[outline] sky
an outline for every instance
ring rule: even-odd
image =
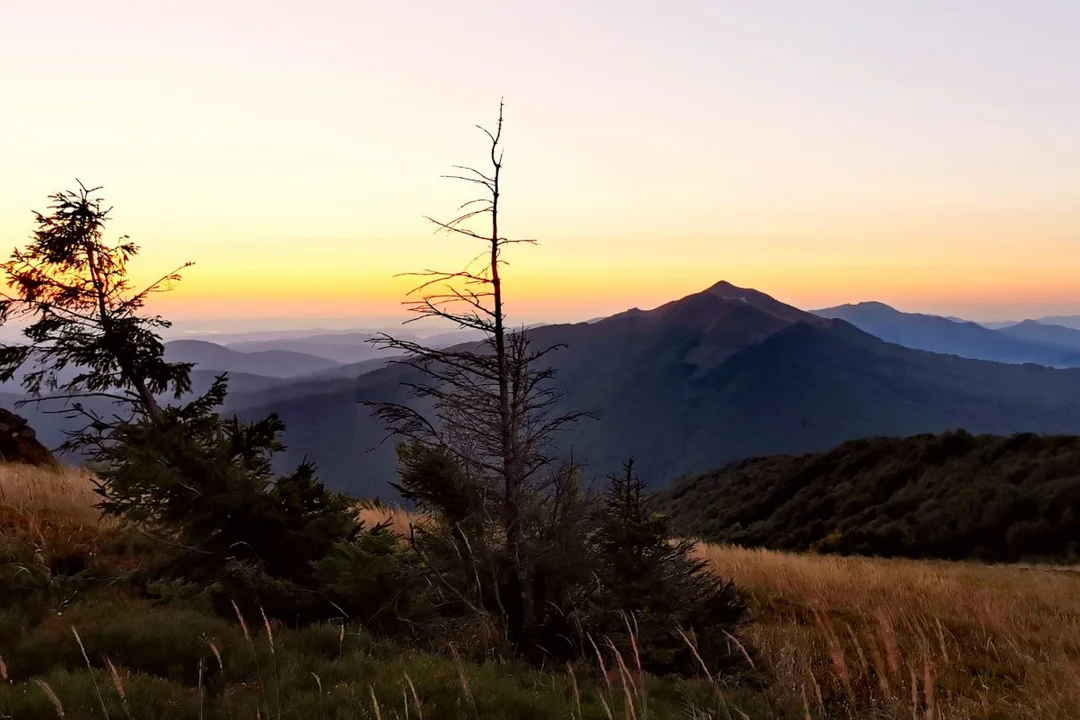
[[[1080,313],[1080,4],[1072,0],[802,0],[532,1],[162,0],[2,0],[0,21],[0,245],[24,245],[49,194],[82,182],[99,186],[114,210],[109,232],[130,235],[144,250],[133,270],[140,280],[195,260],[176,290],[155,300],[155,309],[189,326],[232,328],[272,324],[360,326],[392,322],[411,281],[394,275],[431,268],[456,270],[481,249],[434,233],[422,216],[447,217],[472,194],[469,187],[439,177],[454,165],[484,162],[484,137],[473,125],[493,123],[501,97],[506,103],[503,229],[540,244],[511,248],[505,282],[512,319],[527,322],[586,319],[636,306],[647,308],[727,280],[805,308],[876,299],[906,310],[993,320]]]

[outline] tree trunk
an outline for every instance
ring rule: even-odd
[[[160,419],[161,415],[160,407],[153,395],[149,390],[142,378],[134,377],[130,377],[129,379],[143,402],[147,414],[152,420],[156,421]]]
[[[146,385],[144,378],[138,375],[124,359],[123,350],[116,341],[113,332],[112,319],[108,311],[105,286],[101,270],[97,264],[97,257],[92,244],[88,243],[85,247],[91,279],[94,287],[102,331],[105,336],[106,345],[112,353],[120,369],[122,377],[132,385],[139,397],[146,413],[153,420],[159,420],[161,415],[160,407]]]
[[[498,207],[500,166],[496,161],[492,187],[492,229],[490,265],[494,300],[494,341],[498,369],[500,434],[504,482],[503,517],[509,559],[516,586],[513,600],[516,608],[509,618],[511,639],[519,646],[528,645],[528,637],[535,622],[535,611],[532,601],[526,553],[522,512],[522,475],[510,401],[510,374],[506,344],[499,263]]]

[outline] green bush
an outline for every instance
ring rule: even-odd
[[[429,619],[432,612],[427,586],[415,554],[410,552],[402,540],[385,525],[378,525],[336,545],[327,556],[315,563],[314,574],[321,593],[334,607],[343,611],[348,619],[361,622],[366,628],[407,633],[417,623]]]
[[[227,610],[233,600],[288,619],[322,617],[333,610],[317,593],[314,565],[341,543],[350,540],[360,531],[349,500],[318,482],[313,465],[304,462],[291,473],[274,477],[271,467],[272,456],[285,448],[280,438],[284,426],[275,415],[250,424],[220,417],[214,410],[225,398],[225,380],[220,377],[208,394],[184,406],[165,409],[161,418],[122,425],[114,432],[111,443],[98,454],[104,511],[143,526],[175,551],[161,573],[207,586],[220,609]]]
[[[532,662],[597,661],[597,652],[610,659],[616,651],[651,672],[674,673],[696,672],[699,668],[695,650],[710,664],[712,672],[731,671],[745,659],[730,638],[737,635],[746,607],[731,583],[716,578],[692,553],[692,543],[674,539],[666,517],[655,512],[643,484],[628,464],[624,475],[612,477],[605,491],[598,496],[580,490],[574,468],[555,475],[547,487],[529,496],[526,535],[531,584],[526,590],[536,611],[536,625],[529,629],[533,646],[514,648]],[[429,518],[413,539],[413,549],[424,561],[416,568],[427,575],[433,591],[433,603],[443,618],[469,619],[481,615],[497,628],[505,621],[505,594],[519,591],[509,570],[501,528],[483,502],[484,494],[443,451],[408,445],[402,450],[401,489]]]
[[[194,610],[155,606],[147,602],[118,595],[77,606],[64,615],[51,617],[33,628],[28,628],[5,644],[4,655],[11,677],[21,679],[42,676],[60,670],[77,670],[85,667],[86,660],[75,636],[76,631],[87,649],[90,661],[96,668],[106,668],[106,658],[131,670],[168,679],[173,682],[196,684],[198,662],[210,652],[206,640],[214,640],[223,646],[238,642],[241,637],[235,624]]]
[[[653,510],[654,501],[645,491],[645,483],[633,473],[633,463],[628,461],[623,475],[611,477],[593,515],[594,531],[591,540],[594,563],[592,591],[582,611],[582,625],[593,638],[606,638],[625,652],[633,652],[647,670],[664,673],[693,671],[700,666],[694,650],[707,662],[712,672],[730,669],[744,660],[730,640],[745,617],[746,606],[731,582],[721,580],[709,571],[705,562],[692,557],[692,542],[673,538],[667,517]]]

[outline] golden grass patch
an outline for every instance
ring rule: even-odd
[[[786,553],[702,544],[696,550],[722,578],[731,578],[745,593],[752,612],[744,636],[754,661],[768,679],[767,691],[779,717],[789,712],[808,718],[915,718],[919,720],[958,720],[962,718],[1080,718],[1080,572],[1075,568],[882,559]],[[102,531],[91,474],[79,469],[52,470],[15,465],[0,465],[0,533],[15,520],[55,529],[61,524],[90,534]],[[394,531],[406,537],[415,518],[403,509],[357,503],[357,517],[370,527],[387,520]]]
[[[360,502],[357,507],[357,519],[363,523],[365,527],[369,529],[379,524],[388,523],[391,531],[405,538],[410,536],[410,525],[419,521],[418,517],[399,507],[378,506]]]
[[[0,465],[0,514],[9,515],[46,517],[51,520],[61,520],[92,525],[101,521],[101,514],[95,506],[102,498],[96,493],[92,474],[84,469],[67,467],[60,469],[5,463]]]
[[[114,541],[121,529],[118,519],[103,516],[95,506],[102,498],[96,493],[92,474],[82,469],[72,468],[48,468],[6,463],[0,465],[0,561],[12,562],[31,554],[45,564],[78,556],[84,559],[102,555],[102,547],[108,547],[109,562],[117,567],[129,561],[127,551],[121,550]]]
[[[850,717],[958,718],[1080,718],[1080,574],[1071,568],[1031,567],[781,553],[725,546],[699,545],[698,552],[722,577],[731,578],[748,596],[752,613],[746,636],[773,678],[774,689],[803,706],[813,718],[842,706]]]

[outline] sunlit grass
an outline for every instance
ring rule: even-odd
[[[752,613],[747,638],[773,677],[773,691],[805,700],[813,717],[825,716],[823,707],[844,707],[855,717],[875,709],[891,717],[948,718],[988,717],[1017,718],[1080,718],[1080,574],[1071,569],[793,554],[702,544],[697,550],[721,576],[732,578],[749,598]]]
[[[1016,566],[795,554],[702,544],[696,550],[720,576],[733,579],[746,595],[752,612],[743,635],[749,654],[766,679],[764,693],[769,717],[828,718],[1080,718],[1080,572],[1073,568]],[[92,538],[116,527],[98,515],[92,477],[80,469],[55,470],[0,465],[0,519],[6,532],[21,531],[46,540]],[[369,527],[387,520],[394,531],[406,536],[415,518],[403,509],[358,503],[358,517]],[[392,677],[373,686],[385,713],[393,704],[388,690]],[[374,710],[371,693],[365,685],[348,696]],[[578,678],[568,679],[563,669],[557,684],[572,695]],[[585,700],[595,714],[608,715],[595,696]],[[457,669],[446,665],[446,682],[460,683]],[[399,679],[415,669],[402,658]],[[59,695],[65,680],[53,678]],[[628,711],[612,708],[615,717]],[[470,678],[478,671],[469,665]]]
[[[387,524],[390,530],[403,537],[408,537],[410,533],[410,526],[420,519],[416,516],[411,514],[404,508],[369,504],[371,503],[357,503],[357,519],[363,522],[364,526],[369,529],[381,524]]]
[[[100,519],[100,514],[94,506],[101,498],[96,494],[92,474],[80,468],[67,468],[57,469],[21,464],[1,463],[0,468],[0,511],[27,515],[34,514],[44,514],[74,522],[97,523]]]

